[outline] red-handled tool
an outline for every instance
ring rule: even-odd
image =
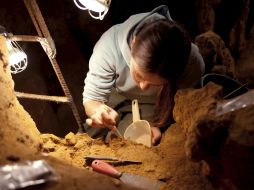
[[[150,190],[160,190],[160,189],[163,184],[163,182],[157,180],[153,180],[143,176],[137,175],[119,171],[111,165],[101,160],[94,160],[91,165],[94,171],[116,178],[122,181],[122,182],[131,186],[133,186],[137,187],[141,189]]]
[[[99,160],[94,160],[91,165],[94,170],[100,173],[102,173],[110,176],[116,178],[120,178],[122,174],[122,172],[117,171],[113,166],[103,161]]]

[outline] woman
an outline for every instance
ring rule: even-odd
[[[95,128],[107,128],[112,129],[117,123],[118,113],[112,108],[106,105],[113,88],[119,94],[124,96],[128,101],[137,98],[142,104],[153,105],[149,108],[146,107],[146,111],[153,112],[149,115],[153,138],[153,144],[161,138],[161,127],[168,126],[172,119],[173,98],[176,91],[179,88],[193,87],[199,80],[204,72],[204,63],[196,45],[192,44],[185,30],[178,24],[171,19],[167,6],[162,5],[150,12],[137,14],[132,16],[123,23],[114,26],[104,33],[95,46],[94,50],[89,62],[89,71],[85,80],[85,85],[83,95],[83,101],[86,113],[89,118],[88,123]],[[92,131],[91,136],[97,136]],[[151,109],[155,104],[155,110]],[[129,126],[125,122],[125,127]],[[88,131],[92,129],[87,128]]]

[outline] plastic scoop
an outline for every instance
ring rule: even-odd
[[[132,101],[132,105],[133,123],[130,125],[129,125],[124,133],[124,138],[127,139],[128,139],[134,142],[142,144],[148,147],[151,147],[152,143],[151,138],[152,137],[151,128],[149,122],[145,120],[140,120],[140,115],[139,111],[138,100],[136,99]]]

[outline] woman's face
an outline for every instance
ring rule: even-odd
[[[132,78],[135,82],[140,88],[140,89],[144,91],[148,89],[151,86],[161,86],[167,83],[167,80],[163,78],[156,74],[152,73],[144,72],[139,66],[136,62],[133,57],[131,57],[130,64],[130,73]]]

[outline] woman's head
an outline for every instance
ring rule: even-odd
[[[136,63],[135,59],[131,58],[131,60],[130,73],[133,79],[140,88],[140,89],[144,91],[146,90],[151,86],[162,86],[168,82],[167,80],[156,74],[151,72],[147,72],[143,70],[145,69],[138,67],[140,66]]]
[[[137,33],[132,42],[131,47],[131,63],[130,70],[132,77],[134,80],[142,90],[146,90],[151,85],[162,86],[156,106],[156,114],[154,120],[152,121],[153,125],[158,127],[165,126],[168,122],[172,122],[172,113],[174,102],[173,101],[176,89],[176,82],[184,70],[185,67],[188,60],[191,48],[191,42],[185,30],[178,24],[172,21],[162,19],[154,21],[143,26],[143,28]]]
[[[141,30],[137,33],[132,42],[131,49],[131,70],[132,76],[135,81],[135,73],[139,73],[145,75],[151,75],[146,78],[150,78],[157,75],[157,78],[162,79],[161,83],[163,84],[167,81],[175,81],[180,76],[183,71],[188,59],[190,52],[191,47],[191,43],[189,38],[187,34],[183,28],[176,23],[172,21],[161,19],[162,20],[157,20],[145,25]],[[154,80],[155,84],[158,84],[158,81]]]

